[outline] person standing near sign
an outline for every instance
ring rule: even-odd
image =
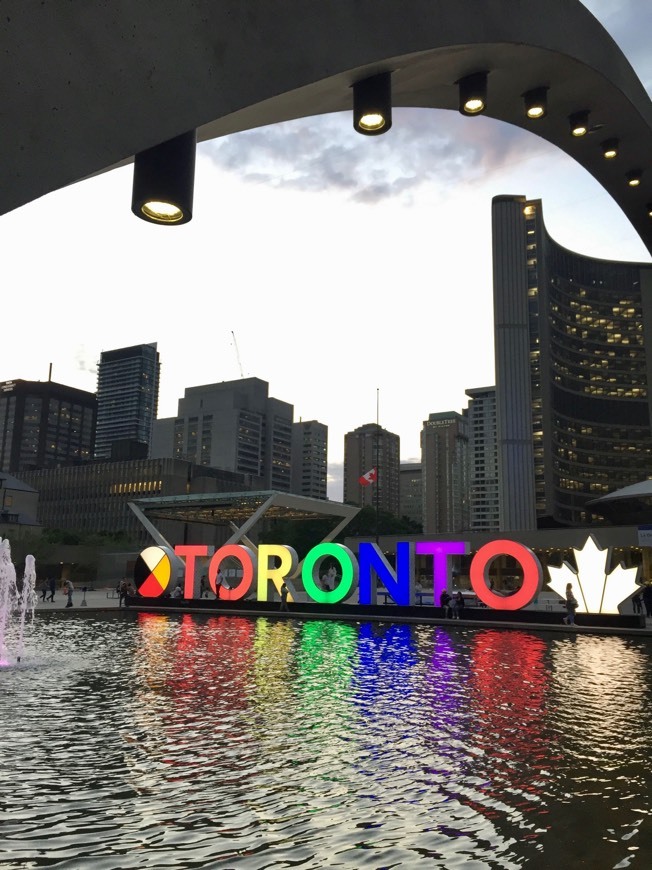
[[[648,584],[644,587],[642,594],[643,604],[645,605],[646,613],[646,617],[652,617],[652,585]]]
[[[566,593],[565,604],[567,612],[567,616],[562,620],[565,624],[573,626],[575,625],[575,612],[578,606],[578,603],[574,596],[572,589],[572,584],[568,583],[566,586]]]
[[[289,589],[284,581],[280,591],[281,599],[280,610],[287,612],[288,610],[287,600],[289,592]]]

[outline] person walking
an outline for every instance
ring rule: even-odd
[[[563,622],[568,625],[575,626],[575,612],[578,606],[578,603],[574,596],[572,589],[572,584],[568,583],[566,586],[566,593],[565,604],[567,612],[567,616],[563,618]]]
[[[49,596],[46,600],[51,601],[49,602],[54,603],[54,597],[56,589],[56,580],[54,577],[50,577],[47,582],[49,591]]]
[[[289,591],[289,589],[284,581],[280,591],[281,599],[280,610],[283,611],[288,612],[288,606],[287,602]]]
[[[459,589],[454,598],[454,618],[460,619],[463,618],[464,614],[465,601],[462,593]]]
[[[648,584],[644,588],[642,592],[642,597],[643,603],[645,607],[646,613],[646,617],[652,617],[652,585]]]
[[[640,590],[631,598],[632,602],[634,614],[642,614],[643,607],[642,602],[642,591]]]
[[[49,590],[49,584],[47,578],[42,581],[40,589],[41,591],[41,599],[44,603],[46,601],[46,597]]]
[[[73,607],[72,597],[74,590],[74,586],[69,579],[65,581],[64,590],[67,595],[67,599],[66,608]]]
[[[119,607],[127,606],[128,584],[127,578],[123,577],[118,587],[119,601]]]

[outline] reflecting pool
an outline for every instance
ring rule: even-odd
[[[36,620],[21,665],[0,671],[0,867],[5,868],[287,868],[569,868],[646,867],[652,852],[652,643],[647,639],[428,626],[143,614],[72,615],[52,613]]]

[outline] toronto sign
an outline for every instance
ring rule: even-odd
[[[200,568],[207,566],[208,584],[219,600],[235,602],[255,595],[257,601],[266,602],[277,596],[284,582],[288,585],[291,601],[296,595],[295,581],[300,580],[309,599],[319,604],[352,603],[357,592],[357,603],[364,606],[378,603],[379,588],[397,606],[409,606],[416,603],[415,556],[432,557],[432,604],[438,604],[442,591],[450,588],[452,557],[469,554],[469,544],[463,541],[442,541],[400,542],[396,544],[395,564],[391,565],[376,543],[364,542],[359,544],[357,556],[346,546],[335,543],[321,543],[310,550],[300,565],[296,551],[288,545],[261,544],[255,548],[239,544],[226,544],[210,555],[208,545],[152,546],[141,552],[135,568],[136,585],[140,596],[153,598],[170,594],[171,587],[180,584],[184,599],[199,598],[196,579]],[[540,561],[532,550],[520,542],[502,538],[487,542],[475,552],[470,563],[470,583],[472,591],[481,603],[495,610],[520,610],[533,603],[542,590],[544,572]],[[577,572],[567,562],[560,568],[549,567],[549,587],[563,598],[565,583],[574,583],[580,612],[618,613],[618,605],[637,590],[638,568],[618,567],[607,575],[610,551],[601,549],[590,535],[583,548],[574,551]],[[521,587],[507,595],[495,592],[490,581],[490,570],[494,561],[501,556],[511,557],[521,569]],[[333,576],[333,589],[319,585],[320,569],[325,560],[340,567]],[[236,583],[228,588],[218,577],[224,563],[239,565]],[[180,563],[183,567],[180,575],[176,568]]]

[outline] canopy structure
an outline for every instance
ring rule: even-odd
[[[652,479],[648,479],[638,483],[630,485],[588,502],[587,507],[593,512],[607,519],[615,525],[636,525],[652,523]]]
[[[215,493],[137,499],[128,504],[159,545],[170,546],[153,524],[153,520],[174,520],[190,523],[229,526],[233,533],[227,543],[246,541],[258,523],[265,519],[304,520],[331,517],[336,521],[333,528],[323,541],[332,541],[361,509],[357,506],[274,491],[258,491],[260,492]]]
[[[459,80],[479,72],[487,72],[487,115],[532,131],[571,155],[609,191],[652,253],[652,222],[647,204],[652,203],[652,102],[631,66],[610,35],[578,0],[547,0],[541,4],[517,0],[394,0],[243,2],[239,0],[146,0],[97,3],[27,3],[22,0],[3,0],[1,21],[0,86],[0,215],[88,176],[131,162],[136,154],[194,129],[200,142],[284,120],[352,109],[352,85],[379,73],[391,73],[393,105],[458,110]],[[534,122],[524,114],[524,94],[546,88],[548,113]],[[569,134],[569,116],[588,111],[588,134],[578,139]],[[605,160],[601,142],[618,139],[618,158]],[[633,172],[641,178],[634,188],[625,179]]]

